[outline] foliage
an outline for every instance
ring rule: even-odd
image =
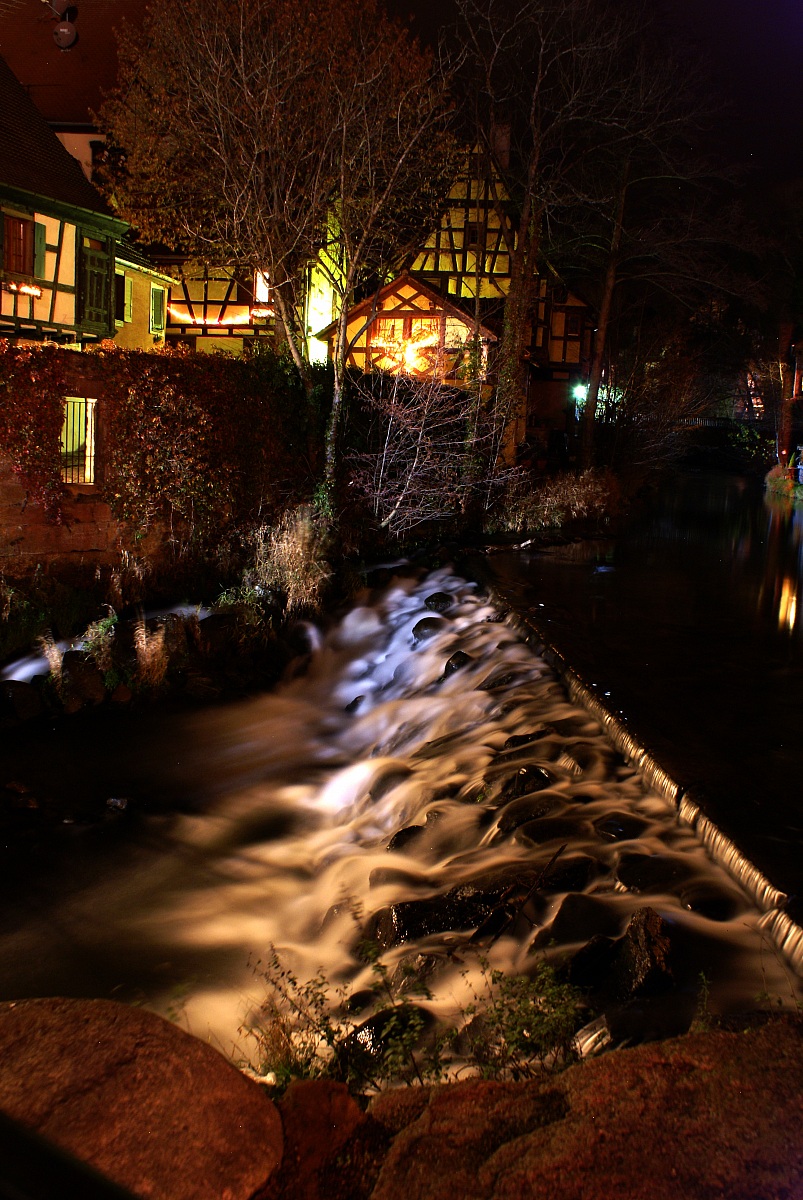
[[[60,458],[64,387],[63,353],[52,345],[33,347],[12,345],[0,339],[0,450],[27,487],[31,501],[42,504],[51,519],[61,520],[62,488]]]
[[[44,572],[38,571],[26,580],[7,580],[0,574],[0,661],[5,661],[17,654],[27,652],[38,638],[50,631],[58,638],[68,638],[84,625],[97,610],[97,599],[87,591],[71,586]]]
[[[169,664],[169,658],[165,645],[165,626],[161,624],[149,629],[141,612],[134,621],[133,630],[133,639],[137,665],[137,682],[142,688],[157,689],[163,684]]]
[[[361,1006],[360,1019],[354,1014],[347,988],[332,988],[322,971],[304,983],[282,962],[274,947],[266,964],[257,963],[267,994],[254,1017],[239,1030],[253,1045],[252,1067],[256,1076],[269,1079],[282,1089],[294,1078],[342,1078],[354,1091],[377,1090],[390,1084],[439,1082],[451,1071],[478,1074],[484,1078],[530,1078],[544,1070],[558,1070],[575,1058],[574,1037],[581,1020],[581,1003],[578,991],[558,981],[550,965],[540,960],[528,976],[507,976],[479,956],[482,990],[458,1014],[460,1024],[436,1034],[429,1031],[426,1012],[410,996],[415,996],[415,981],[405,974],[397,986],[375,948],[363,946],[363,956],[371,963],[373,1003]],[[417,999],[428,999],[426,987],[419,987]]]
[[[777,463],[765,476],[765,492],[767,501],[778,505],[782,510],[785,508],[790,511],[794,507],[803,505],[803,484],[796,483],[790,473],[789,469]],[[792,465],[790,459],[790,469]]]
[[[285,511],[276,527],[260,526],[251,533],[252,564],[245,578],[245,583],[264,590],[273,588],[284,597],[287,613],[300,609],[316,609],[320,603],[324,587],[332,572],[325,557],[326,529],[312,505],[302,505]]]
[[[497,969],[490,969],[487,961],[479,958],[485,992],[475,995],[475,1001],[463,1010],[463,1016],[472,1018],[463,1035],[468,1045],[470,1060],[483,1078],[511,1078],[515,1080],[531,1078],[546,1069],[555,1070],[567,1065],[576,1058],[574,1038],[580,1023],[581,1003],[580,993],[570,985],[558,981],[552,968],[545,961],[537,961],[530,975],[509,975]]]
[[[117,613],[109,605],[106,616],[99,618],[89,624],[82,638],[83,647],[92,658],[101,672],[108,673],[114,668],[113,655],[115,632],[118,621]]]
[[[588,518],[601,520],[615,515],[620,505],[620,494],[616,478],[608,471],[590,470],[579,474],[563,473],[535,482],[524,470],[516,473],[509,482],[501,508],[501,518],[497,518],[502,528],[512,532],[530,532],[559,527],[571,521]]]
[[[117,516],[143,534],[159,520],[168,523],[177,552],[225,545],[225,539],[261,513],[278,511],[292,472],[299,439],[290,432],[292,407],[299,396],[299,383],[276,356],[265,354],[245,362],[222,355],[194,354],[182,349],[147,353],[103,351],[97,357],[104,370],[103,436],[105,495]]]
[[[449,103],[439,65],[376,0],[326,0],[312,7],[297,0],[242,0],[233,11],[227,0],[208,0],[201,24],[185,5],[151,6],[143,33],[124,30],[119,47],[120,68],[117,87],[105,100],[100,121],[110,137],[106,187],[117,209],[150,240],[164,242],[201,261],[226,262],[246,277],[266,271],[289,351],[310,392],[313,381],[306,359],[300,311],[307,270],[317,260],[328,274],[344,311],[359,284],[382,275],[433,220],[449,181]],[[326,475],[331,485],[346,352],[343,312],[335,352],[335,384],[327,437]]]

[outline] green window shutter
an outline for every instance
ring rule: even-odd
[[[165,291],[163,288],[152,286],[151,293],[151,332],[160,332],[164,330],[165,326]]]
[[[40,279],[45,278],[46,226],[41,223],[36,223],[34,227],[34,277]]]
[[[132,322],[133,318],[133,277],[126,275],[125,280],[125,292],[124,315],[124,321],[128,323]]]

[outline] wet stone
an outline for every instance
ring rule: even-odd
[[[502,811],[498,821],[498,831],[503,834],[509,834],[528,822],[534,821],[552,814],[559,808],[564,807],[564,802],[560,796],[550,793],[523,796],[507,804]]]
[[[582,892],[600,874],[600,864],[589,855],[577,854],[566,856],[561,856],[549,872],[541,887],[543,891],[550,894],[558,894],[562,892]]]
[[[417,842],[424,831],[426,827],[422,825],[413,825],[401,829],[396,832],[390,840],[387,847],[387,851],[391,853],[397,853],[402,852],[413,844]]]
[[[411,773],[408,767],[395,767],[381,775],[375,780],[369,792],[370,800],[379,801],[396,787],[407,780]]]
[[[518,750],[527,747],[549,735],[551,731],[549,727],[543,726],[541,729],[525,734],[511,736],[506,740],[502,749],[502,753]]]
[[[508,687],[517,682],[519,678],[514,670],[505,672],[497,672],[489,676],[477,686],[477,690],[484,691],[490,691],[503,688]]]
[[[532,765],[527,765],[522,767],[503,782],[499,795],[501,801],[511,800],[522,796],[526,794],[540,791],[548,787],[553,781],[551,775],[544,767]]]
[[[357,696],[345,706],[345,713],[351,714],[357,711],[365,700],[365,696],[361,694]]]
[[[684,908],[710,920],[719,922],[732,920],[745,906],[745,899],[736,893],[717,888],[705,882],[694,882],[680,891],[679,899]]]
[[[449,965],[449,959],[443,954],[411,954],[401,957],[390,980],[390,987],[394,994],[420,996],[427,994],[428,981]]]
[[[428,595],[424,602],[425,607],[431,611],[438,613],[443,613],[452,606],[454,599],[450,594],[440,591]]]
[[[476,929],[487,917],[495,906],[496,899],[471,885],[462,885],[438,897],[400,902],[379,911],[367,923],[365,935],[367,941],[374,942],[384,951],[395,946],[449,931],[462,932]]]
[[[472,657],[462,650],[454,652],[447,661],[444,668],[444,676],[447,677],[464,667],[473,661]]]
[[[397,1005],[375,1014],[360,1024],[336,1046],[336,1074],[340,1079],[373,1083],[382,1071],[386,1057],[393,1045],[398,1046],[400,1039],[417,1039],[434,1025],[434,1017],[426,1009],[416,1005]]]
[[[0,695],[2,695],[5,712],[20,721],[26,721],[43,715],[45,708],[37,689],[29,683],[16,680],[7,680],[0,683]]]
[[[552,923],[539,937],[544,941],[554,940],[560,944],[585,942],[594,937],[603,937],[610,938],[618,936],[621,932],[622,920],[619,914],[610,906],[598,898],[580,893],[570,893],[564,898]]]
[[[523,845],[534,844],[538,845],[557,840],[566,841],[577,839],[585,839],[592,835],[592,828],[590,824],[579,819],[560,817],[546,817],[541,819],[528,822],[517,829],[514,836],[516,841]]]
[[[420,643],[429,639],[435,636],[446,628],[446,623],[441,617],[425,617],[418,621],[414,626],[412,630],[412,635],[415,641]]]
[[[653,908],[646,907],[637,911],[633,916],[619,945],[614,966],[614,977],[615,985],[620,996],[645,996],[658,994],[671,988],[674,982],[671,960],[670,926]]]
[[[633,892],[653,892],[671,890],[688,881],[694,874],[693,869],[678,857],[660,854],[647,854],[635,852],[622,852],[616,868],[616,876],[623,885]]]
[[[593,823],[594,828],[601,837],[611,841],[620,841],[633,839],[638,837],[648,828],[648,821],[628,813],[617,811],[597,819]]]

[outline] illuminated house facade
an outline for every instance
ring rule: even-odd
[[[479,350],[472,367],[483,376],[493,369],[494,348],[498,341],[505,298],[510,284],[511,254],[515,246],[515,229],[507,212],[506,197],[500,177],[483,155],[467,150],[440,222],[410,259],[407,270],[377,293],[350,309],[348,317],[349,361],[354,368],[435,376],[459,383],[469,369],[467,344],[476,334]],[[513,434],[516,442],[543,440],[548,430],[565,430],[574,413],[573,391],[587,379],[593,333],[591,309],[547,269],[537,282],[528,349],[527,394]],[[334,326],[329,323],[315,334],[333,352]],[[321,294],[314,297],[319,313],[327,308]]]
[[[4,61],[0,59],[0,213],[0,336],[13,341],[55,341],[78,348],[114,335],[114,269],[116,244],[128,226],[113,216],[78,164],[56,137]]]
[[[163,263],[170,266],[173,276],[167,301],[165,332],[168,342],[179,342],[199,351],[225,350],[239,356],[250,340],[273,335],[273,311],[270,305],[267,279],[261,272],[247,279],[227,267],[195,269],[177,259],[163,259]]]

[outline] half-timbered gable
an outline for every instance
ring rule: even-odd
[[[372,296],[350,310],[347,329],[350,366],[361,371],[381,370],[391,374],[405,374],[457,382],[467,377],[478,339],[481,362],[487,361],[488,346],[496,340],[496,335],[484,325],[477,325],[468,313],[422,281],[404,273]],[[328,343],[329,353],[333,353],[337,326],[333,323],[317,335]]]
[[[505,194],[500,177],[476,148],[465,152],[460,169],[452,186],[439,226],[430,233],[412,260],[410,271],[438,288],[444,294],[462,299],[503,299],[507,292],[510,278],[510,255],[512,231],[504,213]]]
[[[0,63],[0,215],[0,335],[15,340],[52,340],[79,345],[114,335],[113,301],[115,247],[127,224],[114,218],[77,163],[54,134],[2,59]]]
[[[193,268],[176,264],[176,275],[171,284],[166,316],[166,334],[169,341],[179,341],[198,350],[224,349],[236,354],[241,353],[247,340],[272,335],[274,331],[273,311],[267,278],[260,271],[246,279],[239,273],[228,267]]]

